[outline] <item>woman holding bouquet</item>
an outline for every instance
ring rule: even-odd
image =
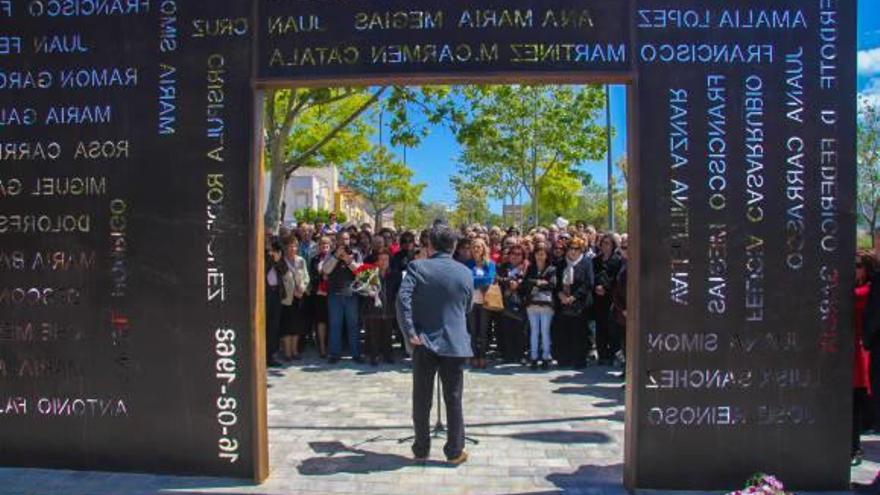
[[[373,366],[378,366],[380,358],[390,364],[394,362],[392,354],[392,341],[393,325],[395,318],[394,302],[395,288],[395,278],[390,269],[390,253],[385,248],[373,253],[376,261],[375,265],[366,264],[361,266],[357,271],[356,285],[359,293],[364,299],[362,306],[362,316],[366,332],[367,353]]]

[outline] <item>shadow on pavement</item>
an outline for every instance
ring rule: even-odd
[[[450,465],[437,461],[430,461],[423,463],[417,463],[411,458],[393,454],[379,453],[347,446],[341,442],[335,441],[331,442],[310,442],[309,445],[316,453],[325,455],[318,457],[312,457],[301,462],[297,469],[300,474],[306,476],[327,476],[341,473],[356,474],[366,474],[376,472],[393,471],[411,466],[419,466],[442,467]]]
[[[610,493],[614,491],[624,492],[623,483],[623,464],[620,463],[606,466],[590,465],[584,465],[580,467],[573,473],[556,473],[548,475],[546,479],[567,493],[566,490],[571,491],[575,490],[580,491],[586,488],[599,489],[606,493]]]
[[[558,488],[529,492],[516,492],[505,495],[587,495],[598,494],[607,495],[628,494],[623,486],[623,464],[615,464],[606,466],[588,465],[581,466],[575,473],[556,473],[548,475],[546,479],[554,484]]]
[[[609,443],[613,440],[609,435],[600,432],[561,430],[555,430],[553,431],[537,431],[511,434],[509,437],[518,440],[547,443],[566,444],[602,444]]]
[[[531,420],[521,420],[467,423],[466,428],[471,429],[476,428],[506,426],[520,426],[590,421],[599,420],[623,421],[623,412],[619,411],[613,414],[593,416],[585,416],[554,418],[538,418]],[[274,422],[269,425],[269,429],[315,431],[370,431],[393,430],[412,430],[412,424],[387,425],[383,426],[341,426],[325,425],[321,426],[311,425],[283,424]]]
[[[623,404],[624,400],[624,390],[619,384],[613,385],[606,385],[586,384],[581,386],[564,386],[556,389],[552,393],[566,395],[581,395],[605,401],[613,401],[619,404]]]
[[[139,495],[171,494],[178,495],[203,494],[207,492],[220,490],[225,494],[240,493],[244,491],[252,494],[255,486],[250,480],[203,477],[170,476],[147,474],[83,471],[4,468],[0,470],[0,476],[14,480],[0,486],[0,494],[45,495],[98,495],[112,494]],[[65,487],[62,492],[58,487]],[[21,484],[14,481],[21,480]]]

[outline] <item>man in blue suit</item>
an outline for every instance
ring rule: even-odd
[[[428,249],[429,259],[413,261],[408,266],[399,291],[397,303],[397,319],[403,333],[413,345],[413,417],[415,440],[412,449],[417,460],[427,460],[430,450],[430,415],[435,375],[439,372],[447,414],[448,432],[444,453],[450,463],[457,465],[467,461],[467,454],[464,448],[465,437],[462,405],[463,387],[463,372],[466,359],[473,356],[471,342],[466,325],[467,317],[472,305],[474,288],[470,271],[463,265],[453,260],[452,256],[457,240],[457,234],[447,226],[436,225],[430,232]]]

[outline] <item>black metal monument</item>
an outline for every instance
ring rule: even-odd
[[[714,489],[733,486],[756,470],[775,472],[799,489],[841,489],[848,481],[851,356],[851,263],[855,245],[855,0],[608,0],[414,1],[290,0],[187,2],[180,0],[0,0],[0,465],[216,475],[263,480],[268,474],[262,337],[259,148],[259,91],[270,86],[474,83],[629,83],[631,182],[632,288],[629,333],[625,483],[630,488]]]

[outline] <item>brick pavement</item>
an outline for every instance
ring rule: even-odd
[[[513,365],[465,373],[465,411],[469,434],[480,442],[468,447],[472,458],[464,465],[454,469],[442,464],[442,439],[432,446],[432,461],[424,467],[412,464],[408,444],[397,440],[410,434],[410,371],[403,365],[373,367],[346,362],[332,367],[313,357],[293,367],[270,372],[269,410],[271,477],[260,487],[222,479],[15,469],[0,469],[0,495],[78,495],[231,494],[376,495],[419,494],[540,495],[559,494],[622,495],[623,428],[623,392],[618,378],[607,368],[590,368],[583,373],[569,370],[533,371]],[[853,471],[855,481],[868,481],[880,466],[870,460]],[[873,436],[864,443],[868,459],[880,459],[880,440]]]

